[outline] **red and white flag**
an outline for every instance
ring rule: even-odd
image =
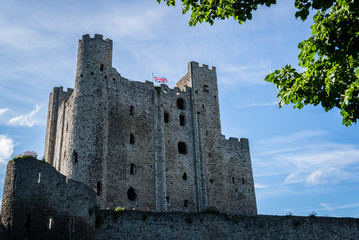
[[[156,82],[163,83],[167,83],[167,79],[165,78],[155,77],[154,75],[154,79]]]

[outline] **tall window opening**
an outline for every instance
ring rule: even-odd
[[[134,144],[135,142],[135,138],[133,134],[131,132],[130,137],[130,144]]]
[[[169,196],[166,196],[166,201],[168,205],[170,203],[170,199]]]
[[[17,177],[15,172],[13,183],[13,189],[16,189],[16,179]]]
[[[77,164],[78,160],[78,155],[76,151],[74,149],[73,154],[73,160],[74,164]]]
[[[41,170],[39,170],[38,177],[38,183],[40,183],[41,179]]]
[[[164,112],[164,122],[167,123],[169,122],[169,113],[168,112]]]
[[[181,126],[185,126],[185,118],[184,114],[180,114],[179,116],[180,124]]]
[[[130,107],[130,114],[131,116],[134,115],[134,106],[132,104]]]
[[[178,152],[181,154],[187,154],[187,150],[186,145],[184,142],[179,142],[178,145]]]
[[[242,179],[242,183],[244,186],[245,182],[244,178],[242,178]]]
[[[102,72],[104,68],[104,64],[101,64],[100,67],[100,71]]]
[[[235,182],[234,177],[232,177],[232,182],[234,185]]]
[[[49,222],[48,229],[51,230],[53,229],[54,221],[53,217],[51,215],[49,218]]]
[[[177,105],[178,109],[184,110],[185,108],[185,102],[183,98],[178,98],[177,101]]]
[[[97,184],[97,196],[100,196],[102,191],[102,185],[101,181],[98,181]]]
[[[208,85],[204,85],[203,88],[203,92],[208,92],[209,90],[209,89]]]
[[[70,232],[69,230],[70,239],[69,237],[70,240],[74,239],[75,226],[74,222],[75,224],[75,220],[72,216],[70,219],[69,226],[70,230],[69,228]]]
[[[183,174],[183,180],[187,180],[187,175],[185,171]]]
[[[184,207],[188,207],[189,203],[189,200],[184,200]]]
[[[135,164],[131,164],[130,167],[130,174],[133,175],[135,174]]]
[[[24,225],[24,233],[28,235],[30,232],[31,220],[31,216],[30,214],[26,214],[26,217]]]
[[[135,201],[137,196],[134,189],[132,188],[133,187],[129,188],[127,192],[127,196],[130,201]]]

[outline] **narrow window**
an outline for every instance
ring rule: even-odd
[[[102,72],[104,68],[104,64],[101,64],[100,69],[101,73]]]
[[[184,110],[185,108],[185,103],[184,99],[180,98],[178,98],[177,101],[177,105],[178,109]]]
[[[179,116],[180,124],[181,126],[185,126],[185,118],[184,114],[180,114]]]
[[[131,116],[134,115],[134,106],[132,104],[130,107],[130,114]]]
[[[178,152],[181,154],[187,154],[186,144],[183,142],[179,142],[178,145]]]
[[[167,123],[169,122],[169,116],[168,112],[164,112],[164,122]]]
[[[70,221],[69,225],[70,223],[69,229],[70,227],[70,239],[73,239],[74,238],[75,226],[74,222],[75,222],[74,218],[72,217],[71,216]]]
[[[74,149],[73,154],[73,160],[74,164],[77,164],[78,160],[78,155],[76,151]]]
[[[170,199],[168,195],[166,198],[167,205],[168,204],[170,203]]]
[[[66,125],[66,132],[68,132],[68,122]]]
[[[187,180],[187,175],[185,171],[183,174],[183,180]]]
[[[135,138],[133,134],[131,132],[130,137],[130,144],[134,144],[135,142]]]
[[[131,164],[130,167],[130,174],[133,175],[135,174],[135,164]]]
[[[211,157],[211,153],[208,153],[208,157]]]
[[[135,191],[132,187],[130,188],[129,188],[127,192],[127,196],[130,201],[135,201],[137,196],[136,195]]]
[[[232,177],[232,182],[234,185],[235,182],[234,177]]]
[[[24,226],[24,230],[25,234],[29,234],[30,232],[31,220],[31,216],[32,215],[28,214],[27,213],[25,222]]]
[[[204,85],[203,88],[203,92],[208,92],[209,90],[209,89],[208,85]]]
[[[102,189],[102,185],[101,181],[98,181],[97,184],[97,196],[100,196],[101,194]]]
[[[244,178],[242,178],[242,179],[242,183],[244,186],[245,182]]]
[[[212,184],[213,183],[213,179],[210,179],[210,183]]]
[[[184,207],[188,207],[189,201],[190,200],[184,200]]]
[[[38,183],[40,183],[41,179],[41,170],[39,170],[38,177]]]
[[[48,229],[51,230],[53,229],[54,221],[52,216],[49,217],[49,222]]]
[[[9,236],[11,232],[11,219],[9,218],[7,218],[7,225],[6,223],[7,229],[7,235]]]
[[[13,184],[13,189],[16,189],[16,179],[17,177],[15,172]]]

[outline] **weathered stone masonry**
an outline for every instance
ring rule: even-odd
[[[0,239],[72,240],[79,239],[228,239],[282,239],[290,240],[327,239],[359,239],[359,220],[354,218],[338,218],[279,216],[267,216],[257,215],[248,139],[231,138],[227,141],[221,133],[216,72],[215,68],[193,62],[188,63],[188,73],[179,81],[173,90],[164,85],[155,88],[151,82],[140,83],[125,79],[111,66],[112,50],[112,41],[97,35],[92,39],[86,34],[79,42],[78,62],[74,89],[54,88],[50,96],[45,148],[46,162],[33,159],[17,159],[8,163],[5,180],[0,221]],[[147,211],[131,211],[96,210],[99,202],[102,208],[119,206]],[[221,213],[216,213],[211,207],[217,208]],[[206,214],[197,212],[208,209]]]
[[[60,88],[55,88],[50,95],[48,124],[45,147],[45,159],[64,175],[88,185],[97,192],[97,202],[103,207],[113,207],[120,206],[145,210],[147,207],[155,211],[177,211],[198,212],[212,206],[220,211],[253,214],[257,213],[248,140],[231,138],[227,140],[221,134],[216,69],[193,62],[188,63],[188,73],[177,84],[173,90],[164,85],[155,88],[152,82],[134,82],[122,77],[112,66],[112,41],[108,39],[104,40],[100,34],[92,38],[85,34],[79,42],[77,69],[74,89],[69,89],[65,92]]]
[[[95,192],[90,188],[84,184],[68,178],[59,173],[49,164],[42,161],[30,159],[19,159],[8,163],[7,168],[1,210],[0,222],[3,228],[3,232],[0,231],[0,239],[94,239],[95,230],[94,223],[95,219],[94,214],[89,215],[89,209],[92,209],[96,202]]]

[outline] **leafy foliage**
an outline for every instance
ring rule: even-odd
[[[301,109],[304,105],[311,104],[316,105],[320,104],[327,111],[335,107],[339,108],[343,117],[343,124],[347,126],[357,122],[359,115],[359,27],[359,15],[358,0],[294,0],[295,6],[298,10],[295,15],[305,21],[312,9],[317,11],[313,18],[315,23],[311,26],[312,36],[298,44],[300,50],[299,59],[300,72],[288,65],[268,75],[265,80],[271,82],[276,85],[279,91],[280,107],[286,104],[294,103],[294,108]],[[251,12],[257,9],[259,5],[269,6],[276,4],[276,0],[182,0],[182,13],[192,12],[189,24],[193,26],[204,21],[213,24],[216,19],[226,19],[232,17],[241,24],[247,20],[252,20]],[[168,6],[175,5],[175,0],[156,0],[160,2],[165,2]]]
[[[195,26],[198,22],[202,23],[204,21],[213,24],[215,19],[226,19],[232,17],[236,20],[241,24],[247,20],[252,20],[252,11],[257,9],[258,5],[265,5],[268,7],[276,3],[276,0],[250,0],[252,1],[244,0],[239,1],[233,0],[210,0],[206,1],[200,0],[182,0],[182,13],[184,14],[191,10],[191,18],[189,22],[190,26]],[[164,0],[168,6],[175,5],[175,0]],[[162,0],[157,0],[159,3],[163,1]]]
[[[275,84],[279,91],[278,96],[280,99],[280,108],[285,104],[294,104],[294,108],[301,109],[304,105],[311,104],[316,105],[321,104],[324,109],[328,111],[335,107],[341,109],[341,114],[343,118],[343,123],[347,126],[357,122],[359,115],[359,55],[359,18],[358,9],[348,1],[339,1],[328,11],[318,11],[314,17],[314,23],[311,28],[312,30],[312,36],[298,44],[300,51],[298,58],[299,60],[299,66],[303,68],[301,72],[289,65],[268,75],[265,80]]]

